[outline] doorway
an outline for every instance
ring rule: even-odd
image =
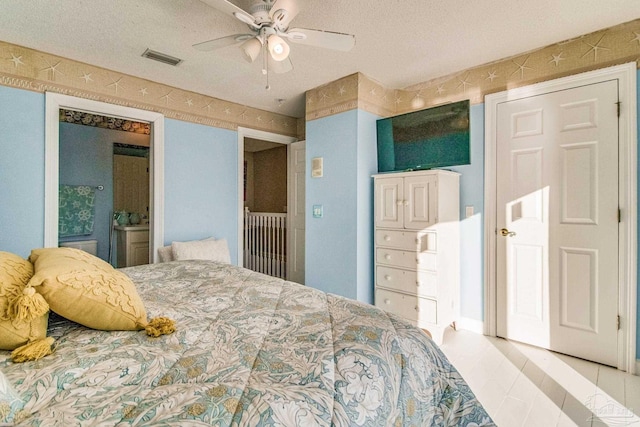
[[[244,165],[243,169],[244,179],[244,218],[243,267],[275,277],[286,278],[287,274],[287,228],[287,146],[283,144],[251,138],[245,138],[244,145]]]
[[[263,273],[287,279],[288,265],[287,261],[291,253],[299,253],[300,248],[296,248],[296,242],[291,242],[291,230],[288,225],[291,221],[291,201],[287,191],[290,186],[291,174],[287,163],[291,155],[291,144],[295,142],[296,138],[245,128],[238,128],[238,199],[239,203],[238,236],[238,264]],[[278,182],[269,184],[270,190],[262,190],[256,179],[256,173],[268,181],[274,180]],[[260,162],[262,166],[256,166],[256,158],[265,157]]]
[[[45,97],[46,104],[45,129],[45,216],[44,247],[57,247],[59,239],[58,225],[59,219],[59,140],[60,136],[59,123],[59,109],[65,109],[142,122],[148,122],[151,127],[150,135],[151,139],[150,155],[150,205],[149,244],[148,251],[150,260],[157,261],[157,249],[164,243],[164,211],[163,207],[164,183],[164,116],[158,113],[54,93],[46,92]]]
[[[148,230],[149,214],[149,174],[150,124],[126,121],[94,114],[64,109],[60,110],[59,149],[59,245],[84,250],[117,267],[124,267],[116,262],[114,241],[121,233],[113,228],[114,213],[128,210],[132,220],[127,223]],[[132,174],[132,167],[141,162],[141,174]],[[150,263],[148,246],[144,258],[140,257],[140,263]]]
[[[485,102],[486,143],[485,160],[486,241],[485,334],[511,336],[509,328],[524,328],[517,339],[581,357],[594,359],[593,352],[600,345],[613,346],[613,352],[600,361],[630,372],[635,371],[636,313],[636,180],[637,168],[636,147],[635,64],[627,64],[487,96]],[[596,228],[602,225],[617,236],[612,241],[613,249],[590,247],[588,243],[572,241],[577,237],[591,236],[598,241]],[[613,126],[619,135],[612,139],[613,148],[600,143],[611,131],[599,135],[588,135],[605,122],[603,108],[613,111]],[[605,332],[598,316],[605,316],[614,341],[605,344],[588,341],[599,332]],[[598,94],[583,94],[572,100],[565,97],[603,85],[615,92],[601,102]],[[538,137],[556,147],[520,146],[525,140]],[[607,304],[601,292],[605,287],[603,281],[612,281],[613,302]],[[545,117],[546,104],[526,105],[544,98],[560,109]],[[530,239],[543,239],[543,244],[523,240],[535,227],[542,228],[531,235]],[[528,320],[516,326],[511,316],[515,313]],[[505,196],[505,185],[521,189]],[[613,269],[606,277],[598,276],[598,269]],[[612,166],[607,167],[608,160],[598,157],[598,153],[609,155]],[[520,280],[530,286],[508,287]],[[600,312],[599,304],[610,305],[609,311]],[[612,192],[614,201],[600,205]],[[613,258],[608,267],[599,264],[608,258]],[[558,152],[557,156],[547,159],[553,149]],[[565,337],[557,328],[572,332]],[[556,135],[547,137],[545,127]],[[614,117],[619,106],[619,118]],[[559,241],[566,234],[567,241]]]

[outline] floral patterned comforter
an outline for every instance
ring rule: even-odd
[[[181,261],[122,269],[134,280],[151,317],[162,315],[176,319],[178,330],[172,335],[150,338],[143,332],[108,332],[92,330],[52,315],[48,332],[58,340],[56,353],[38,361],[21,364],[11,364],[8,352],[0,352],[0,367],[25,403],[15,417],[16,425],[35,426],[331,426],[407,426],[494,425],[458,372],[424,332],[372,306],[226,264],[204,261]]]

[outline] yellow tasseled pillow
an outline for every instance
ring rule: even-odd
[[[165,325],[161,332],[168,333],[173,332],[173,324],[166,325],[168,319],[160,318],[147,322],[146,310],[133,282],[124,274],[118,271],[104,261],[83,251],[72,248],[46,248],[33,250],[30,256],[35,272],[29,283],[42,295],[54,312],[68,319],[93,329],[104,330],[133,330],[146,329],[148,334],[158,336],[158,325]]]
[[[32,264],[28,261],[15,254],[0,251],[0,350],[13,350],[19,347],[45,339],[47,331],[49,307],[46,303],[32,288],[27,285],[34,272]]]

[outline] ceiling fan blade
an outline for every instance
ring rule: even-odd
[[[273,20],[274,24],[282,30],[286,29],[291,21],[296,17],[299,12],[299,9],[296,0],[276,0],[269,12],[269,17]]]
[[[300,28],[295,28],[288,31],[284,34],[290,41],[295,43],[320,47],[342,51],[348,51],[352,49],[355,44],[355,35],[334,32]]]
[[[268,64],[269,70],[277,74],[287,73],[293,69],[293,65],[289,57],[281,61],[277,61],[273,60],[269,54],[267,54],[268,60]]]
[[[203,2],[214,8],[219,10],[235,18],[248,25],[254,29],[259,29],[259,26],[255,24],[255,19],[252,15],[230,2],[226,0],[200,0]]]
[[[233,45],[241,43],[256,36],[250,34],[234,34],[236,35],[227,36],[199,43],[193,45],[194,48],[200,51],[210,51],[224,47]]]

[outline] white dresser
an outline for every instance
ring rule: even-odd
[[[441,344],[444,329],[456,320],[459,306],[459,173],[437,170],[374,175],[375,191],[375,306],[408,319],[419,327],[430,331],[436,343]]]

